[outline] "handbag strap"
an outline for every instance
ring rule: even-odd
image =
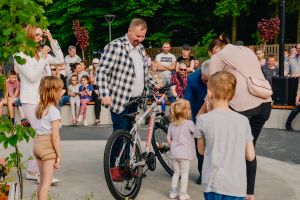
[[[249,78],[245,75],[235,67],[234,66],[232,63],[219,53],[215,54],[223,61],[232,69],[236,71],[240,74],[247,80]]]

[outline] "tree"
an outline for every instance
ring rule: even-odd
[[[232,17],[232,42],[235,43],[237,39],[237,19],[241,14],[243,12],[247,12],[250,5],[253,1],[254,0],[220,0],[216,3],[216,7],[214,11],[214,14],[220,17],[223,17],[228,16]]]
[[[267,42],[272,42],[276,37],[279,33],[280,27],[280,22],[279,18],[272,18],[268,20],[266,19],[260,19],[262,20],[258,22],[257,26],[259,35],[260,35],[263,40],[264,44],[263,50],[264,48],[265,50],[265,46]]]
[[[44,10],[42,6],[51,3],[51,0],[37,0],[39,1],[31,0],[0,0],[0,65],[4,66],[15,53],[19,52],[23,52],[28,55],[33,56],[36,48],[35,42],[28,40],[25,36],[24,25],[30,24],[45,28],[48,24],[46,17],[44,15]],[[6,159],[9,167],[17,167],[17,172],[21,195],[21,199],[23,199],[23,180],[22,171],[23,165],[22,158],[22,154],[19,150],[18,143],[25,140],[27,142],[34,137],[35,133],[33,129],[19,125],[15,125],[8,119],[0,117],[0,144],[2,144],[5,149],[11,146],[13,150]],[[3,74],[0,78],[0,87],[5,94],[5,78]],[[25,63],[25,60],[15,55],[14,57],[18,63]]]
[[[298,0],[286,0],[286,12],[292,14],[297,14],[297,43],[300,43],[300,1]],[[276,6],[276,13],[278,17],[279,12],[280,0],[270,0],[270,4],[275,4]]]

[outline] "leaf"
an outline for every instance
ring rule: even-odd
[[[19,62],[20,65],[24,65],[26,62],[27,61],[23,58],[17,55],[15,55],[14,58],[18,64]]]
[[[15,147],[18,141],[18,135],[13,135],[9,138],[8,139],[8,143],[12,146],[14,147],[14,145]]]

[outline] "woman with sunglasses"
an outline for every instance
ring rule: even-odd
[[[51,70],[51,76],[54,76],[61,79],[63,81],[64,85],[62,89],[61,94],[62,95],[61,100],[58,105],[60,106],[58,107],[60,107],[67,104],[69,101],[69,97],[67,93],[67,84],[66,77],[62,74],[61,73],[62,68],[63,70],[64,65],[62,64],[58,64],[56,65],[52,65],[50,66]]]
[[[188,74],[189,73],[194,71],[195,64],[195,60],[194,56],[191,55],[191,48],[188,44],[184,44],[182,47],[182,56],[181,56],[177,58],[176,71],[180,70],[179,69],[179,64],[184,62],[187,67]]]
[[[178,71],[172,75],[171,80],[172,83],[176,83],[176,85],[172,86],[171,89],[172,94],[175,99],[182,98],[184,98],[184,93],[186,88],[187,82],[188,69],[185,63],[180,63],[178,69]]]
[[[14,57],[14,63],[15,69],[19,74],[21,87],[20,90],[20,100],[26,117],[29,121],[33,129],[37,128],[36,127],[35,123],[37,119],[35,113],[36,108],[39,100],[39,94],[38,90],[39,88],[40,82],[47,67],[51,64],[62,64],[64,60],[63,54],[57,41],[53,39],[53,38],[49,30],[44,31],[40,28],[33,25],[29,25],[25,28],[26,40],[32,41],[36,43],[36,48],[34,56],[27,55],[23,52],[17,53]],[[26,175],[27,179],[37,180],[39,177],[39,173],[37,164],[36,160],[29,160],[28,163],[28,172]],[[19,64],[16,60],[16,55],[26,60],[25,64]],[[48,39],[51,47],[44,45],[44,41],[43,37]],[[51,49],[55,57],[49,54]],[[52,182],[57,182],[57,180],[53,178]]]

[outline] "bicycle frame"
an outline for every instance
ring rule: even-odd
[[[144,153],[148,154],[150,151],[150,147],[153,134],[153,132],[155,121],[157,115],[160,111],[157,104],[158,101],[154,101],[151,105],[142,116],[137,119],[134,124],[132,130],[131,128],[130,134],[134,137],[133,144],[132,152],[130,154],[130,165],[134,167],[134,168],[138,166],[143,166],[147,165],[145,159],[139,162],[135,162],[133,161],[135,149],[137,147],[141,150],[141,154]],[[142,124],[144,120],[150,114],[150,118],[147,133],[146,143],[145,148],[142,147],[141,142],[141,141],[138,130],[139,128]],[[126,145],[124,143],[118,157],[116,160],[116,166],[118,166]]]

